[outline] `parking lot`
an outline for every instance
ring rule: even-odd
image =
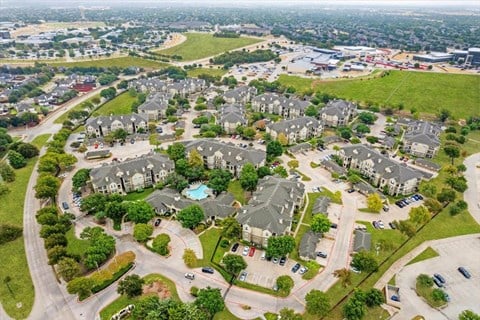
[[[245,281],[257,285],[268,288],[273,288],[278,277],[282,275],[287,275],[291,276],[295,283],[295,287],[301,286],[307,281],[302,279],[302,275],[298,272],[294,273],[290,270],[297,262],[291,259],[287,259],[285,265],[281,266],[279,263],[275,263],[273,261],[262,260],[261,258],[264,251],[260,249],[256,249],[253,256],[243,256],[248,265],[246,269],[247,275]],[[244,249],[244,245],[240,245],[235,253],[241,256]]]
[[[469,309],[480,314],[480,241],[477,237],[466,240],[455,239],[431,247],[438,252],[440,256],[426,260],[404,267],[397,276],[397,285],[400,289],[402,308],[400,312],[394,319],[409,319],[416,314],[421,314],[427,319],[457,319],[458,315],[465,309]],[[448,294],[451,301],[441,312],[429,307],[421,298],[417,296],[414,290],[416,278],[421,273],[432,275],[435,273],[441,274],[446,280],[445,290]],[[456,269],[461,266],[465,267],[471,275],[471,279],[467,279]]]

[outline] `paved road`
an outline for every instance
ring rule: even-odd
[[[464,163],[468,170],[464,173],[467,180],[468,188],[464,194],[464,200],[468,203],[469,211],[472,215],[475,220],[480,224],[480,153],[475,153],[477,154],[472,155],[465,159]]]

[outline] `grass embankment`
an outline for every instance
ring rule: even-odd
[[[126,57],[107,58],[93,59],[88,59],[69,62],[61,61],[62,62],[57,61],[53,62],[46,61],[46,63],[52,66],[61,67],[101,67],[105,68],[114,67],[122,68],[135,67],[147,69],[157,69],[165,66],[168,64],[160,62],[146,59],[138,57],[124,56]]]
[[[213,34],[203,33],[187,33],[184,35],[188,38],[184,42],[176,46],[166,49],[155,51],[156,53],[168,55],[176,55],[181,56],[183,61],[188,61],[195,60],[217,55],[227,51],[247,46],[261,41],[263,40],[248,37],[232,38],[226,38],[214,37]]]
[[[5,257],[2,261],[2,268],[0,268],[0,279],[2,279],[0,286],[0,301],[7,314],[13,318],[20,319],[24,319],[28,317],[34,302],[34,289],[25,253],[24,238],[20,237],[15,240],[4,244],[0,246],[0,257]],[[0,224],[11,224],[16,226],[23,227],[24,198],[26,193],[27,186],[37,158],[36,157],[28,160],[26,167],[16,170],[15,169],[16,177],[15,181],[7,184],[10,190],[9,193],[0,197]],[[38,147],[41,148],[50,135],[40,135],[31,142]],[[7,286],[3,281],[8,275],[11,279]],[[17,308],[16,303],[21,303],[21,307]]]
[[[230,182],[228,186],[228,192],[232,193],[235,199],[243,205],[247,203],[246,202],[245,192],[241,186],[240,181],[236,180],[234,180]]]
[[[424,250],[424,251],[407,263],[407,265],[409,265],[425,260],[433,258],[439,256],[438,252],[433,249],[434,248],[428,247]]]
[[[100,106],[97,110],[93,112],[92,116],[95,117],[100,116],[119,115],[132,114],[131,108],[132,104],[137,100],[137,97],[132,97],[128,92],[124,92]]]
[[[81,111],[84,109],[83,104],[86,102],[81,102],[83,103],[80,103],[75,106],[67,112],[65,112],[53,122],[57,124],[61,124],[66,120],[68,120],[68,113],[71,111]],[[98,94],[87,100],[85,101],[93,102],[91,101],[95,98],[99,98],[100,100],[100,95]]]
[[[153,188],[148,188],[146,189],[145,189],[141,192],[134,192],[127,194],[124,198],[125,201],[131,201],[142,200],[144,199],[154,191],[156,190]]]
[[[76,237],[75,233],[74,228],[70,228],[65,235],[67,239],[67,252],[71,254],[79,255],[79,256],[83,257],[86,252],[86,251],[90,245],[90,241],[88,240],[84,240]]]
[[[31,143],[39,149],[41,149],[46,142],[47,142],[51,135],[52,134],[43,134],[35,137],[35,138]]]
[[[195,68],[197,69],[192,69],[187,71],[187,72],[188,77],[199,77],[197,76],[202,75],[206,74],[206,75],[222,77],[227,73],[227,70],[219,68]]]
[[[364,102],[371,102],[379,105],[396,106],[401,103],[408,109],[415,108],[418,112],[434,114],[443,109],[448,109],[455,118],[465,118],[469,116],[480,115],[478,104],[480,100],[480,91],[472,88],[480,88],[480,77],[476,75],[446,74],[436,73],[405,71],[389,71],[390,75],[368,79],[330,80],[322,81],[292,76],[280,75],[279,80],[281,84],[294,87],[301,92],[311,89],[318,91],[334,94],[342,98]],[[462,102],[458,103],[460,96]]]

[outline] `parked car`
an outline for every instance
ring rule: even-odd
[[[236,252],[238,250],[239,244],[240,243],[236,243],[232,246],[231,250],[232,252]]]
[[[469,279],[471,278],[471,274],[463,267],[459,267],[458,270],[465,278]]]
[[[188,280],[193,280],[195,279],[195,275],[192,273],[185,273],[185,278],[190,279]]]
[[[242,253],[243,256],[247,256],[249,254],[250,248],[249,246],[245,246]]]
[[[434,276],[434,278],[438,279],[443,285],[444,283],[445,285],[446,281],[442,275],[437,273],[435,273]]]
[[[301,265],[298,263],[297,263],[292,267],[291,271],[294,273],[295,273],[300,269]]]
[[[210,267],[203,267],[202,270],[202,272],[212,274],[214,273],[214,269]]]
[[[433,282],[440,288],[442,288],[444,285],[440,280],[435,277],[432,277]]]
[[[384,223],[380,220],[377,221],[378,228],[383,229],[385,228]]]
[[[155,220],[154,226],[155,224],[155,227],[157,227],[161,224],[161,220],[162,219],[158,218]]]
[[[327,253],[323,252],[317,252],[317,256],[323,258],[327,258]]]
[[[275,264],[279,263],[279,259],[277,257],[273,257],[272,262]]]
[[[243,271],[240,275],[239,280],[241,281],[245,281],[248,274],[246,271]]]
[[[255,252],[255,247],[252,246],[249,251],[248,256],[253,257]]]
[[[68,204],[66,203],[68,202],[62,202],[62,206],[64,210],[68,210],[69,208]]]
[[[352,266],[350,267],[352,268],[350,268],[352,272],[359,274],[362,272],[356,268]]]
[[[383,207],[383,211],[386,212],[390,211],[389,210],[389,206],[385,205]]]
[[[347,191],[348,193],[352,193],[356,191],[353,189],[348,189]]]
[[[331,228],[336,229],[337,229],[338,225],[336,223],[332,223],[331,226]]]
[[[391,229],[396,229],[396,225],[392,222],[389,222],[389,225]]]
[[[284,266],[286,262],[287,258],[285,257],[281,257],[279,264],[282,266]]]
[[[265,260],[266,258],[266,251],[263,251],[261,256],[261,260]]]
[[[300,274],[302,275],[308,271],[308,268],[306,266],[302,266],[299,271],[299,275]]]
[[[392,295],[391,298],[392,301],[400,302],[400,298],[396,295]]]

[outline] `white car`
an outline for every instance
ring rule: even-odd
[[[193,280],[195,279],[195,275],[192,273],[185,273],[185,278],[190,279],[188,280]]]
[[[378,228],[383,229],[385,228],[384,223],[380,220],[377,221]]]
[[[250,248],[249,246],[245,246],[242,253],[243,256],[247,256],[249,252]]]
[[[308,271],[308,268],[304,266],[302,266],[299,271],[299,275],[300,273],[301,275]]]
[[[245,281],[248,274],[246,271],[243,271],[240,276],[239,279],[241,281]]]

